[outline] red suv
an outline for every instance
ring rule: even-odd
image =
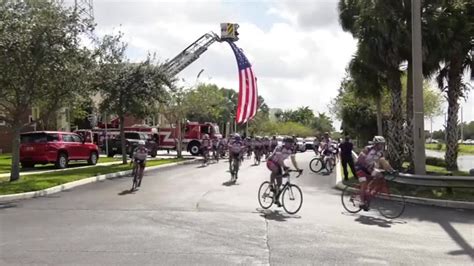
[[[34,167],[35,164],[42,164],[55,163],[57,168],[66,168],[70,160],[87,160],[90,165],[94,165],[97,163],[99,156],[97,145],[90,143],[86,143],[81,136],[75,133],[67,132],[41,131],[22,133],[21,135],[20,156],[20,160],[22,167]]]

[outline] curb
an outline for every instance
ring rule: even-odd
[[[53,187],[37,191],[5,195],[0,196],[0,203],[4,203],[9,201],[26,199],[45,196],[53,194],[74,188],[80,186],[109,179],[126,176],[131,174],[133,170],[124,171],[102,175],[95,176],[63,184]],[[161,165],[149,167],[145,169],[145,173],[146,172],[159,169],[163,169],[182,165],[193,164],[200,159],[187,160],[187,161],[172,163]]]
[[[421,198],[409,196],[404,196],[407,203],[412,203],[422,205],[442,207],[458,209],[467,209],[474,210],[474,202],[453,201],[451,200],[442,200],[425,198]],[[341,172],[340,170],[336,172],[336,183],[335,188],[339,190],[344,190],[347,186],[341,182],[343,176],[340,176]],[[340,169],[340,162],[336,168]]]

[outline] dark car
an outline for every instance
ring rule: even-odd
[[[126,146],[126,153],[132,156],[133,152],[138,145],[140,141],[145,141],[145,145],[148,150],[151,157],[156,157],[157,155],[158,146],[156,142],[152,138],[147,135],[149,134],[142,132],[138,132],[131,131],[125,132]],[[109,142],[108,152],[107,156],[112,157],[116,154],[122,154],[121,145],[121,140],[119,134],[115,139],[110,139]]]
[[[90,165],[94,165],[98,162],[99,156],[97,145],[90,143],[86,143],[84,139],[79,135],[75,133],[67,132],[43,131],[35,131],[21,134],[20,157],[20,161],[23,168],[34,167],[35,164],[43,164],[54,163],[56,167],[61,169],[67,167],[69,161],[82,160],[87,160]]]

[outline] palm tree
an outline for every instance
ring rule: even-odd
[[[469,0],[456,1],[452,0],[440,1],[441,5],[436,11],[434,18],[434,25],[433,30],[438,32],[438,40],[441,45],[432,51],[443,65],[437,76],[438,85],[441,90],[447,94],[448,108],[448,113],[446,129],[446,147],[445,159],[448,170],[457,170],[458,142],[458,125],[459,99],[464,96],[469,85],[462,83],[462,77],[464,72],[472,62],[470,52],[473,47],[472,41],[474,34],[474,3]]]
[[[409,32],[406,23],[400,18],[404,16],[400,12],[403,8],[404,1],[381,1],[341,0],[339,3],[340,21],[343,29],[352,33],[354,37],[359,38],[358,52],[372,65],[381,72],[386,79],[391,97],[391,118],[389,122],[388,147],[390,161],[395,168],[401,168],[403,157],[404,145],[403,130],[403,122],[401,83],[401,72],[398,67],[404,60],[400,43],[408,39]]]

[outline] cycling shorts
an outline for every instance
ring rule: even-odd
[[[142,167],[145,167],[146,160],[141,160],[136,158],[135,157],[134,162]]]

